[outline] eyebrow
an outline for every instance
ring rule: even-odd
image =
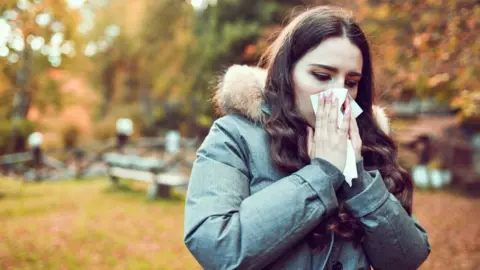
[[[311,66],[319,67],[330,71],[333,72],[338,72],[338,69],[334,67],[329,66],[320,64],[311,64]],[[360,77],[362,76],[362,74],[357,72],[352,71],[348,73],[349,76],[353,76]]]

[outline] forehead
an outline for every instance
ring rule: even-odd
[[[315,64],[321,64],[331,66],[337,68],[342,71],[352,71],[361,72],[363,61],[360,49],[355,45],[346,37],[333,37],[325,40],[316,47],[303,56],[300,60],[306,65]]]

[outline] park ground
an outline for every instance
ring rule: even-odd
[[[112,189],[106,179],[100,179],[43,183],[26,183],[16,180],[2,178],[0,182],[0,269],[201,269],[191,256],[182,242],[184,198],[181,193],[175,194],[171,199],[159,201],[148,201],[145,196],[146,186],[123,182],[120,188]],[[429,232],[433,250],[429,258],[420,269],[476,269],[480,263],[480,226],[476,220],[480,213],[480,198],[466,197],[455,192],[437,191],[417,191],[414,201],[414,213]]]

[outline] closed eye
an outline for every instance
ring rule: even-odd
[[[331,80],[332,78],[329,74],[316,72],[311,72],[312,75],[318,80],[323,82]],[[352,80],[348,80],[346,81],[345,82],[345,86],[349,88],[353,88],[357,86],[358,85],[358,81]]]
[[[331,80],[331,76],[327,74],[321,73],[312,72],[312,75],[316,77],[318,80],[322,81],[326,81]]]
[[[356,81],[347,81],[346,80],[345,85],[350,88],[355,88],[353,87],[357,86],[358,82]]]

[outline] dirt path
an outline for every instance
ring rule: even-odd
[[[419,219],[421,223],[427,230],[429,234],[432,247],[432,252],[429,258],[420,269],[437,269],[441,270],[446,269],[459,269],[472,270],[480,269],[480,198],[469,198],[454,194],[443,192],[416,192],[414,199],[414,213]]]

